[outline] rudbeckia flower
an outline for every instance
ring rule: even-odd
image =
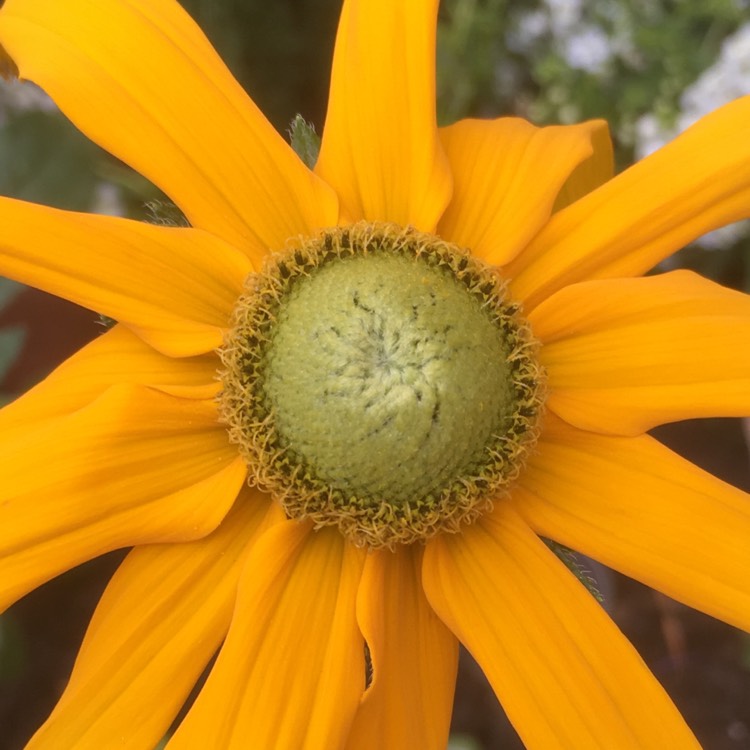
[[[236,83],[198,28],[173,0],[6,0],[0,12],[3,68],[41,85],[82,132],[162,188],[186,216],[190,227],[166,227],[0,199],[0,273],[113,317],[119,323],[65,362],[37,387],[0,412],[3,463],[0,508],[0,589],[3,607],[65,570],[113,549],[133,547],[100,598],[64,695],[28,748],[155,748],[215,654],[206,680],[167,748],[437,749],[446,747],[460,642],[477,660],[528,748],[692,748],[698,744],[667,695],[595,599],[543,541],[553,539],[739,628],[750,626],[750,506],[746,495],[681,459],[646,433],[655,425],[694,417],[747,415],[750,390],[750,300],[687,271],[641,275],[700,234],[750,214],[750,99],[739,100],[707,117],[657,153],[615,177],[604,123],[538,128],[520,119],[466,120],[438,130],[434,110],[436,0],[345,0],[336,42],[328,111],[318,161],[311,170],[297,157]]]

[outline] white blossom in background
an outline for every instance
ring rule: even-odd
[[[568,35],[580,25],[583,13],[582,0],[546,0],[546,15],[548,16],[550,27],[550,31],[555,38],[563,38]]]
[[[584,71],[593,74],[602,74],[613,56],[613,49],[610,38],[602,28],[593,24],[583,24],[561,41],[562,52],[566,61],[571,68]]]
[[[22,111],[39,110],[51,112],[56,111],[57,107],[47,94],[31,82],[14,81],[10,82],[0,79],[0,127],[6,122],[9,111]]]
[[[734,99],[750,93],[750,21],[741,27],[724,41],[718,60],[701,74],[692,85],[685,89],[680,98],[680,111],[673,126],[666,125],[652,114],[643,115],[636,124],[635,141],[636,156],[640,159],[660,148],[703,116]],[[742,221],[725,227],[702,237],[699,244],[709,249],[720,249],[730,246],[750,232],[750,222]]]
[[[110,216],[117,216],[122,217],[126,216],[126,207],[123,198],[121,189],[116,185],[110,182],[100,181],[95,188],[91,208],[91,212]]]
[[[505,42],[509,49],[520,53],[528,52],[549,30],[549,18],[547,13],[541,10],[533,10],[521,14],[515,26],[508,29]]]
[[[509,30],[507,43],[510,48],[520,52],[527,52],[545,36],[551,37],[557,50],[571,68],[585,71],[592,74],[601,74],[614,54],[613,41],[602,27],[584,20],[584,8],[581,0],[546,0],[544,8],[522,14],[516,27]]]
[[[33,83],[26,81],[6,81],[0,78],[0,129],[6,124],[10,113],[16,112],[20,113],[37,110],[53,114],[59,111],[57,106],[48,95]],[[98,213],[115,216],[124,216],[126,212],[120,188],[116,185],[102,180],[96,186],[90,209],[93,213]]]
[[[729,102],[750,92],[750,21],[741,27],[724,41],[719,58],[715,64],[705,70],[692,85],[685,89],[680,98],[680,112],[674,124],[670,127],[661,122],[652,114],[645,115],[639,119],[636,128],[636,156],[642,158],[661,147],[706,114]]]

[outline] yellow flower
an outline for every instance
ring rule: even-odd
[[[613,179],[605,124],[536,128],[521,120],[466,121],[438,130],[434,113],[435,0],[345,0],[336,44],[329,106],[319,161],[308,171],[238,86],[199,30],[173,0],[6,0],[0,12],[1,67],[39,83],[84,133],[162,188],[188,217],[190,228],[170,228],[114,218],[71,213],[0,198],[0,272],[113,317],[120,323],[70,359],[39,386],[0,413],[3,472],[0,512],[0,599],[4,607],[53,576],[111,549],[133,546],[96,609],[65,694],[29,748],[154,748],[217,650],[207,681],[167,748],[441,749],[446,745],[460,640],[474,654],[528,748],[686,748],[698,745],[660,685],[594,599],[539,538],[550,537],[737,627],[750,626],[750,506],[746,496],[675,455],[644,433],[657,424],[694,417],[745,415],[750,397],[750,300],[685,271],[638,278],[665,257],[705,232],[750,214],[750,99],[739,100],[703,120],[667,147]],[[408,227],[464,249],[501,272],[540,346],[531,359],[546,370],[546,411],[538,438],[512,487],[474,522],[416,543],[356,546],[334,526],[289,519],[269,494],[245,483],[249,467],[219,418],[219,347],[241,313],[244,281],[272,251],[300,245],[308,250],[354,225],[382,233]]]

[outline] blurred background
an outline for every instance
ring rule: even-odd
[[[538,124],[569,123],[602,116],[611,123],[619,170],[651,152],[709,111],[750,90],[750,8],[747,0],[442,0],[438,42],[438,113],[442,125],[466,116],[521,115]],[[585,559],[604,597],[604,605],[676,701],[706,750],[750,749],[750,639],[744,634],[674,602]],[[329,71],[340,0],[182,0],[236,76],[282,134],[298,112],[321,131],[325,112]],[[41,91],[29,84],[0,84],[0,194],[65,208],[149,219],[148,202],[163,197],[152,185],[79,135]],[[50,711],[65,684],[88,619],[107,580],[124,554],[114,553],[68,573],[32,593],[0,617],[0,750],[19,750]],[[13,399],[42,378],[63,359],[102,331],[96,314],[0,278],[0,404]],[[706,469],[746,490],[750,489],[747,434],[739,420],[714,419],[669,426],[657,431],[658,438]],[[463,654],[455,705],[451,750],[503,750],[522,747],[475,663]],[[728,286],[750,291],[750,231],[745,221],[709,235],[669,260],[668,267],[690,267]]]

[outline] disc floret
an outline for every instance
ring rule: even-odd
[[[517,305],[508,300],[500,274],[459,248],[432,235],[387,224],[362,224],[326,230],[316,237],[303,239],[286,252],[271,257],[261,273],[251,275],[234,312],[232,327],[220,352],[223,364],[220,411],[231,438],[247,461],[251,482],[274,495],[290,518],[309,518],[318,526],[335,525],[356,544],[379,547],[427,539],[440,532],[455,532],[491,508],[517,476],[536,435],[543,399],[543,374],[535,356],[535,343]]]

